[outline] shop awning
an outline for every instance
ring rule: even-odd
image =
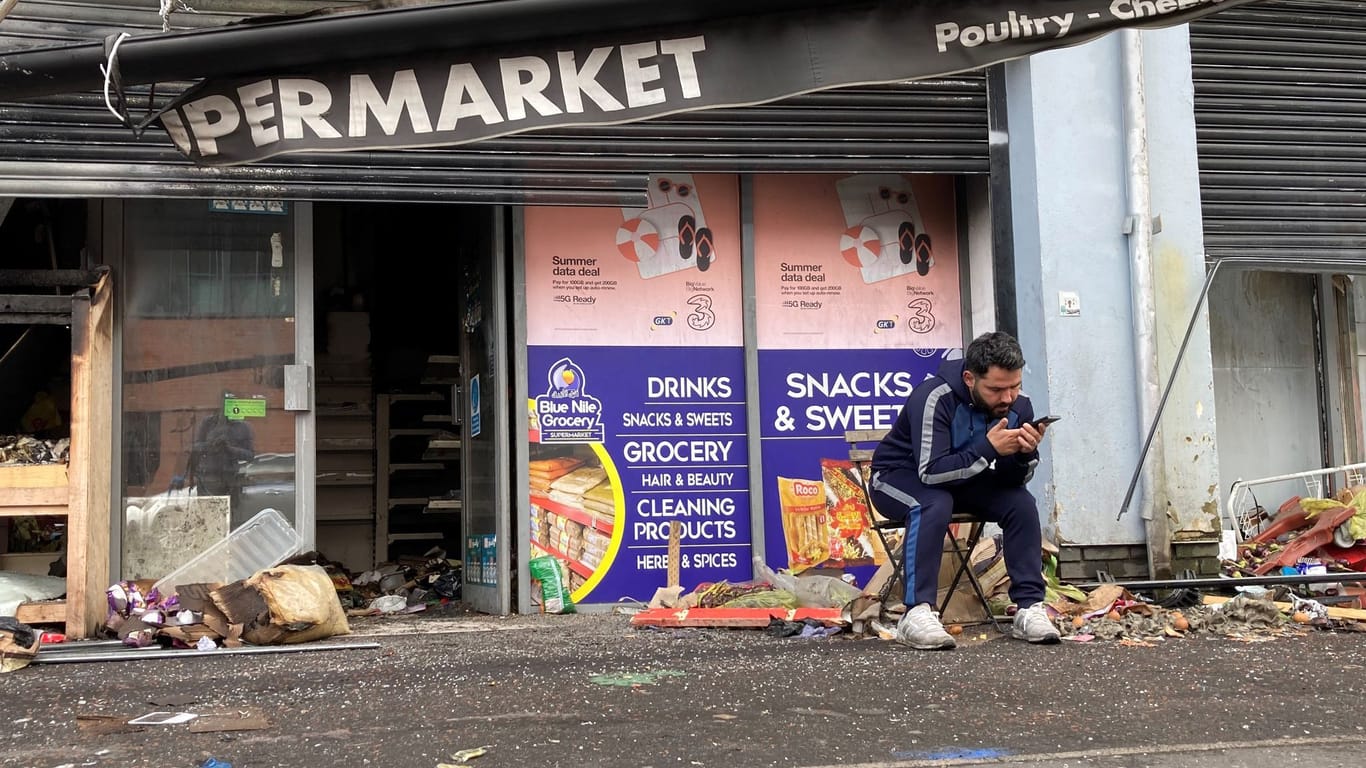
[[[833,87],[895,82],[960,72],[1058,47],[1076,44],[1121,27],[1153,27],[1177,24],[1250,0],[1039,0],[1025,4],[985,0],[845,3],[759,0],[742,4],[715,0],[682,0],[668,5],[621,0],[478,0],[291,19],[8,54],[0,67],[0,98],[7,99],[105,86],[99,66],[109,61],[114,88],[157,81],[205,78],[162,112],[162,122],[180,151],[203,165],[250,163],[282,153],[445,146],[544,128],[622,123],[708,108],[759,104]]]

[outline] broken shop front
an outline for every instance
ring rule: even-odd
[[[381,563],[461,556],[466,508],[486,509],[495,502],[481,491],[496,474],[492,452],[482,451],[501,431],[465,418],[467,395],[477,405],[479,380],[494,386],[504,376],[489,327],[497,319],[493,270],[498,208],[249,200],[160,199],[105,203],[105,216],[123,229],[118,248],[106,253],[122,281],[121,572],[124,578],[160,578],[271,508],[300,533],[302,549],[315,549],[355,574]],[[395,268],[391,260],[420,256],[422,268]]]
[[[602,604],[648,595],[666,579],[669,543],[677,522],[682,580],[746,579],[757,555],[774,567],[871,569],[884,555],[825,495],[845,479],[843,430],[887,427],[909,391],[973,334],[1013,317],[1013,294],[993,271],[1011,269],[1001,146],[988,144],[988,102],[1003,95],[1000,79],[975,73],[990,62],[1096,36],[1133,20],[1078,12],[1041,37],[984,9],[965,10],[955,38],[918,8],[904,10],[926,37],[918,48],[887,17],[852,8],[755,19],[822,45],[754,46],[754,28],[731,19],[673,23],[647,34],[570,19],[564,39],[537,41],[528,26],[500,52],[442,44],[341,69],[324,48],[333,31],[374,18],[451,19],[470,10],[461,3],[277,22],[308,30],[306,46],[256,46],[250,72],[209,54],[221,40],[253,41],[251,28],[149,37],[207,78],[162,112],[169,143],[137,142],[95,102],[78,94],[28,106],[36,134],[52,129],[54,161],[24,154],[23,127],[9,126],[14,173],[0,187],[11,195],[78,198],[88,204],[89,262],[111,265],[118,306],[112,540],[116,576],[160,572],[267,507],[282,511],[303,540],[354,571],[437,548],[465,561],[465,598],[484,611],[509,611],[533,609],[528,562],[543,554],[564,562],[577,600]],[[286,65],[306,78],[259,74],[289,54],[312,56]],[[150,96],[129,66],[125,97]],[[912,83],[900,79],[961,71],[971,74]],[[905,61],[864,55],[868,49],[904,52]],[[134,62],[142,41],[132,39],[119,54]]]
[[[464,477],[492,478],[492,455],[465,449],[462,376],[496,380],[485,368],[493,338],[478,306],[497,306],[481,267],[493,262],[496,208],[170,197],[128,200],[20,198],[4,220],[6,282],[28,276],[48,297],[23,295],[22,301],[66,305],[66,315],[37,315],[7,300],[3,326],[14,331],[0,371],[22,438],[5,442],[5,482],[22,488],[4,495],[0,570],[27,573],[29,598],[68,596],[66,604],[34,604],[19,611],[28,621],[66,622],[73,637],[92,631],[104,620],[104,589],[116,580],[163,580],[235,531],[294,529],[299,550],[317,549],[355,574],[382,562],[460,556],[466,487],[478,501],[481,483]],[[38,241],[55,240],[62,270],[34,268],[23,245],[39,212],[67,213],[47,220],[66,224]],[[101,324],[84,335],[81,295],[52,297],[53,281],[87,273],[99,280],[95,304]],[[442,250],[420,280],[384,264],[388,254]],[[35,438],[61,438],[71,431],[70,470],[63,456],[28,450]],[[98,385],[81,373],[88,336],[96,340]]]

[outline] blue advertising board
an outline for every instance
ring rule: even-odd
[[[748,580],[752,571],[749,455],[746,422],[738,178],[729,175],[701,176],[673,173],[650,177],[646,209],[529,208],[525,214],[527,325],[528,499],[530,555],[555,557],[565,566],[574,602],[613,603],[622,598],[647,600],[668,582],[670,530],[676,523],[680,531],[678,560],[680,583],[687,591],[707,582]]]
[[[665,581],[671,522],[681,523],[680,577],[686,585],[747,577],[750,565],[749,478],[745,420],[743,351],[731,348],[654,348],[530,347],[527,356],[533,384],[540,373],[540,388],[529,389],[531,467],[561,473],[546,490],[532,485],[533,537],[566,560],[568,568],[586,580],[578,591],[596,601],[613,601],[624,596],[647,601]],[[575,522],[586,527],[578,536],[561,534]],[[578,486],[563,481],[581,476]]]
[[[867,349],[863,350],[760,350],[761,457],[764,479],[764,527],[766,562],[773,569],[837,568],[848,570],[877,564],[885,558],[879,543],[858,519],[842,527],[835,515],[839,501],[832,496],[831,476],[847,466],[849,447],[844,438],[846,430],[890,430],[909,392],[940,368],[944,354],[942,350]],[[828,538],[818,546],[819,555],[809,556],[792,530],[792,510],[784,514],[783,484],[820,488],[821,496],[817,506],[825,509]],[[854,571],[860,582],[870,574]]]

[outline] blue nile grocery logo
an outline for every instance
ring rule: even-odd
[[[582,368],[566,357],[555,362],[549,368],[546,394],[536,396],[536,411],[542,443],[576,443],[603,442],[605,433],[601,419],[602,409],[601,401],[587,393],[587,379]]]

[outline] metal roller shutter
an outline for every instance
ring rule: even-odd
[[[1328,260],[1366,260],[1366,2],[1309,2],[1285,0],[1256,3],[1223,11],[1190,25],[1195,92],[1195,109],[1206,250],[1212,256],[1254,258],[1272,262]]]
[[[874,171],[987,173],[986,81],[979,73],[913,83],[827,91],[763,106],[698,112],[634,124],[541,132],[460,147],[382,152],[298,155],[240,168],[201,168],[180,157],[158,127],[137,140],[106,111],[101,93],[74,94],[0,105],[0,195],[121,196],[176,195],[544,204],[643,205],[644,173],[681,170],[703,172]],[[0,51],[101,39],[124,28],[160,29],[161,21],[149,3],[25,0],[0,26]],[[175,13],[172,22],[197,26],[227,23],[244,15],[202,12],[231,3],[194,3],[200,14]],[[248,4],[260,12],[281,13],[344,3],[268,0]],[[129,89],[135,114],[146,104],[147,88]],[[162,104],[188,84],[159,86],[156,99]]]

